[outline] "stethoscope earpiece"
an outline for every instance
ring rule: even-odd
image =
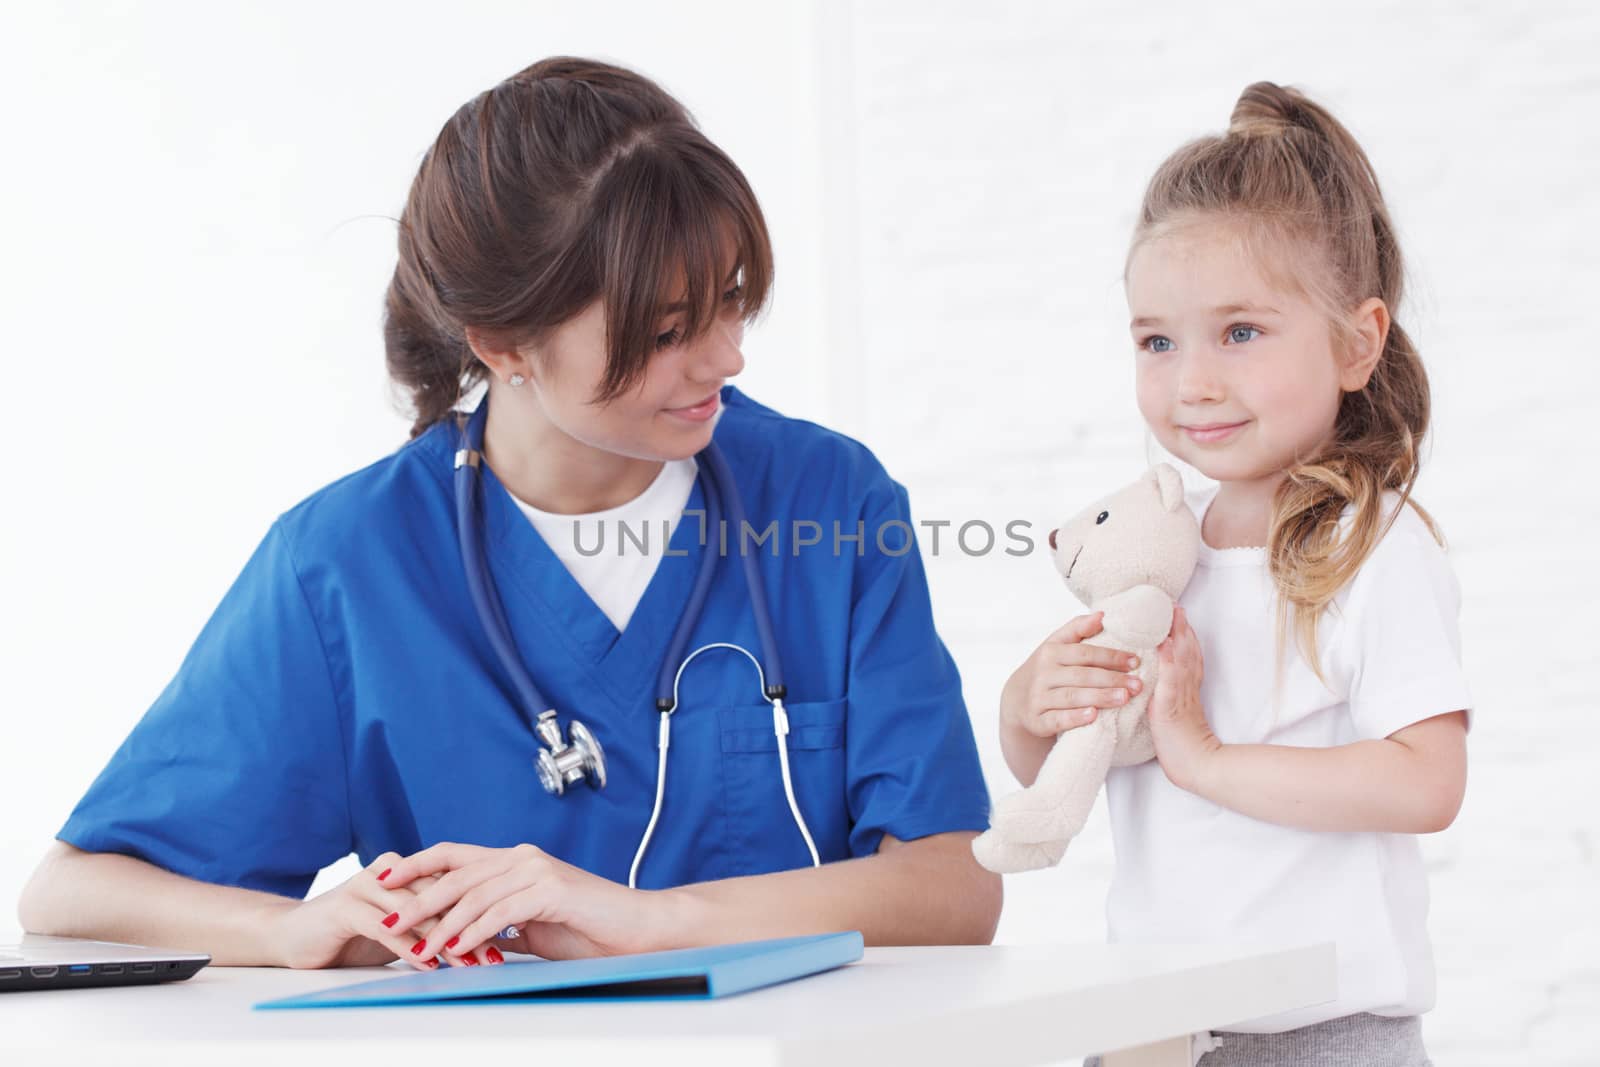
[[[653,810],[630,868],[628,886],[637,889],[637,875],[660,813],[664,797],[671,718],[680,708],[679,687],[684,670],[698,655],[715,649],[727,649],[742,654],[756,669],[761,698],[771,705],[783,785],[791,814],[811,857],[813,866],[820,866],[819,854],[795,799],[789,765],[787,745],[789,722],[783,699],[786,691],[782,685],[769,685],[761,663],[748,649],[730,642],[713,642],[696,649],[682,661],[673,677],[670,701],[666,697],[658,698],[659,727],[658,746],[658,784]]]

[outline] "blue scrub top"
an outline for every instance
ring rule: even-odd
[[[503,847],[526,842],[600,876],[623,883],[653,806],[657,766],[654,681],[703,552],[701,520],[685,513],[643,598],[621,634],[590,599],[485,467],[485,552],[522,659],[563,722],[584,721],[607,750],[609,785],[548,796],[533,769],[539,745],[485,636],[466,588],[451,489],[456,427],[447,419],[376,463],[327,486],[278,518],[216,609],[173,678],[78,804],[57,837],[84,850],[126,853],[195,879],[303,897],[318,871],[354,851],[365,865],[385,850],[406,854],[445,840]],[[955,664],[935,630],[923,564],[914,542],[907,494],[862,444],[811,423],[785,417],[726,386],[716,433],[756,531],[777,519],[777,538],[757,548],[789,691],[790,757],[795,796],[824,862],[875,853],[885,832],[905,841],[940,832],[986,829],[989,802]],[[811,860],[786,804],[771,717],[750,662],[735,651],[704,652],[683,673],[662,813],[638,878],[644,889],[807,866]],[[727,640],[761,653],[732,529],[691,646]],[[822,543],[797,548],[795,520],[818,523]],[[687,507],[704,503],[698,482]]]

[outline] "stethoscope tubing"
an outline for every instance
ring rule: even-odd
[[[510,628],[497,590],[489,577],[479,522],[458,521],[458,536],[469,593],[479,613],[483,629],[497,658],[516,692],[531,729],[540,712],[550,707],[524,666],[510,638]],[[475,444],[468,440],[474,456],[466,462],[460,461],[453,475],[458,516],[478,516],[481,496],[481,480],[478,470],[482,449],[481,427]]]

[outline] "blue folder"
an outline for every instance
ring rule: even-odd
[[[862,934],[852,931],[837,933],[612,957],[558,961],[531,960],[490,966],[448,968],[356,984],[255,1004],[256,1009],[278,1009],[403,1005],[456,1001],[561,999],[565,1001],[652,1000],[697,1000],[728,996],[827,971],[861,959],[863,952]]]

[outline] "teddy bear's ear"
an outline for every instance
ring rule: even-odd
[[[1184,504],[1184,486],[1180,475],[1170,464],[1160,463],[1153,466],[1148,476],[1155,481],[1163,508],[1169,512],[1175,511]]]

